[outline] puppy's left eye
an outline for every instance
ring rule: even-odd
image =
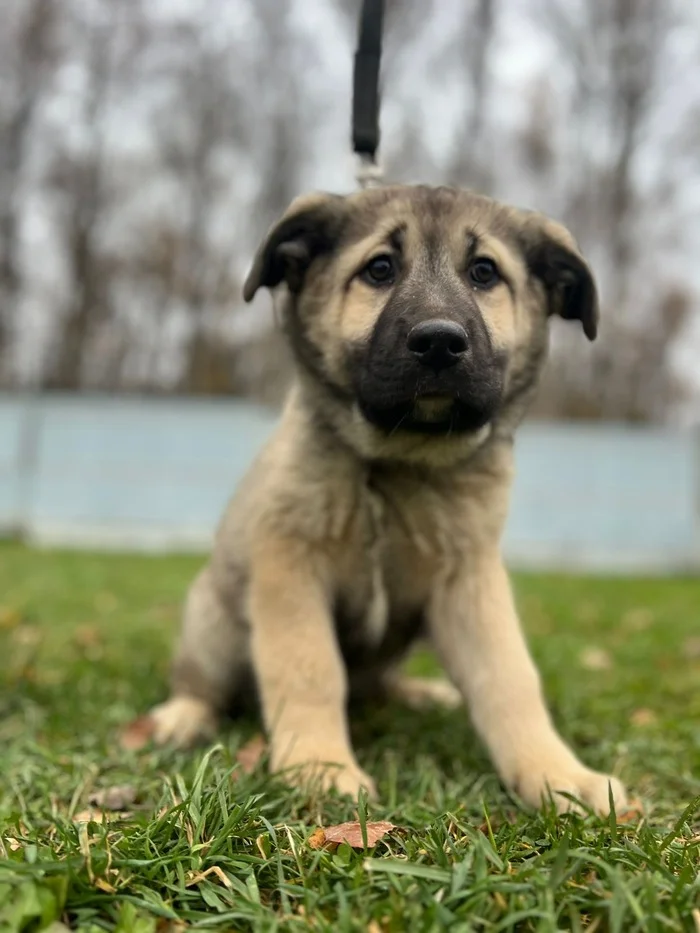
[[[498,268],[493,260],[483,257],[474,259],[468,270],[468,277],[470,281],[476,288],[487,289],[494,287],[501,279]]]
[[[388,254],[382,254],[371,259],[359,275],[368,284],[375,287],[387,286],[394,283],[396,272],[395,262],[392,256]]]

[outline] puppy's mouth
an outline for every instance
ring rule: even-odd
[[[446,395],[429,394],[417,396],[412,400],[385,407],[379,407],[360,401],[360,409],[365,419],[391,436],[400,432],[439,436],[470,433],[480,430],[491,420],[494,412],[474,407],[457,398]]]
[[[427,394],[416,398],[410,414],[413,420],[420,422],[442,424],[449,422],[453,415],[456,400],[452,397],[448,396]]]

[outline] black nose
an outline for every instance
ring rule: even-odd
[[[446,320],[437,319],[423,322],[412,328],[407,337],[407,347],[419,359],[421,363],[435,370],[441,370],[456,364],[468,348],[468,340],[466,331],[459,324]]]

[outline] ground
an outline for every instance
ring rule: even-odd
[[[462,712],[430,711],[417,715],[392,706],[362,717],[353,727],[360,762],[378,779],[382,802],[368,808],[339,798],[308,800],[267,776],[263,760],[248,774],[236,755],[259,728],[253,719],[231,724],[216,747],[190,755],[120,750],[118,729],[165,695],[168,657],[185,587],[203,558],[118,556],[39,552],[6,543],[0,553],[0,931],[40,930],[57,920],[79,930],[176,931],[189,926],[214,930],[419,931],[700,930],[700,580],[617,580],[521,575],[515,577],[516,594],[556,721],[587,763],[619,774],[644,803],[644,812],[619,821],[519,812],[500,786]],[[309,840],[316,828],[359,818],[389,821],[398,827],[370,850],[312,848]],[[93,792],[123,786],[137,798],[108,811],[89,801]],[[434,670],[429,654],[411,661],[415,670]]]

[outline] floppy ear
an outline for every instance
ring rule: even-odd
[[[596,338],[599,318],[599,310],[597,289],[591,270],[583,258],[574,239],[564,226],[544,218],[537,225],[537,229],[528,230],[528,263],[533,274],[543,282],[547,293],[549,315],[556,314],[565,319],[580,321],[585,334],[591,342]]]
[[[324,252],[330,251],[339,236],[343,216],[342,207],[344,200],[342,196],[318,193],[299,197],[294,200],[282,217],[269,231],[259,247],[243,287],[244,301],[250,302],[260,287],[274,288],[284,280],[291,291],[295,293],[301,290],[305,274],[313,259]]]

